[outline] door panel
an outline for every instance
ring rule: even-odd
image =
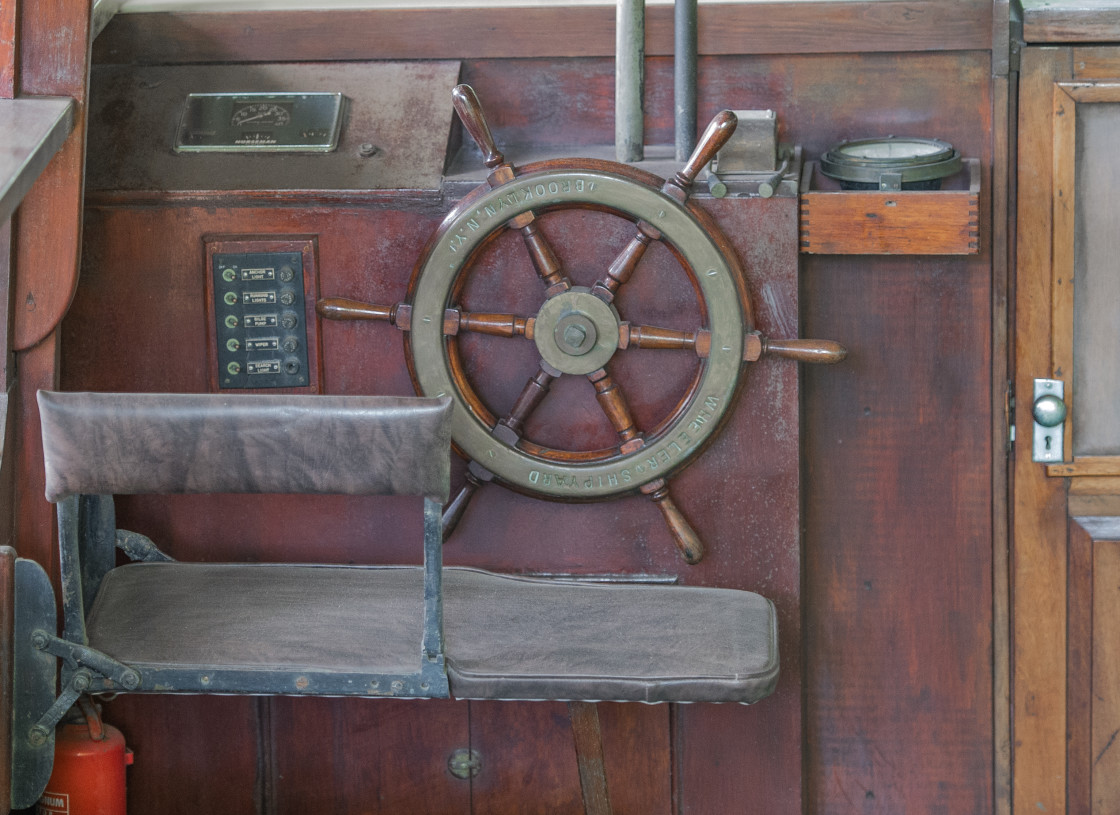
[[[1120,174],[1114,135],[1120,123],[1120,66],[1117,49],[1094,49],[1094,60],[1080,60],[1074,49],[1030,47],[1024,53],[1021,85],[1015,364],[1016,424],[1012,539],[1013,589],[1013,768],[1015,810],[1080,813],[1115,812],[1120,805],[1113,754],[1120,696],[1115,625],[1120,566],[1116,541],[1120,506],[1120,379],[1116,374],[1115,350],[1120,339],[1120,279],[1115,270],[1120,222],[1113,200]],[[1062,380],[1065,388],[1064,461],[1046,464],[1032,462],[1034,378]]]

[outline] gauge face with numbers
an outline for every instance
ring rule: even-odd
[[[245,104],[235,107],[230,122],[233,127],[285,127],[290,125],[292,117],[291,112],[292,107],[291,103],[277,102],[250,102]]]
[[[905,184],[923,184],[932,189],[940,180],[959,171],[962,165],[960,154],[951,144],[939,139],[889,136],[884,138],[864,139],[838,143],[821,157],[820,165],[823,173],[844,183],[871,186],[867,188],[896,189]]]
[[[175,145],[176,152],[329,152],[337,147],[341,133],[346,98],[341,93],[197,93],[188,95],[177,133]]]

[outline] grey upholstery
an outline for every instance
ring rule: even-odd
[[[39,398],[47,476],[47,498],[52,502],[71,494],[188,493],[311,493],[424,495],[440,502],[447,500],[449,431],[444,417],[446,400],[393,397],[65,393],[40,391]]]
[[[772,604],[755,593],[696,587],[575,583],[501,575],[465,568],[445,568],[443,578],[447,667],[452,696],[459,698],[753,702],[771,693],[778,675],[775,619]],[[90,644],[149,675],[156,668],[203,672],[218,666],[249,671],[316,669],[354,673],[403,673],[414,663],[421,630],[421,571],[416,567],[378,568],[278,565],[147,563],[118,567],[105,579],[87,622]]]
[[[450,400],[410,398],[40,393],[49,498],[58,502],[66,641],[87,645],[140,675],[129,691],[454,696],[461,698],[736,702],[751,703],[771,693],[779,676],[775,612],[770,601],[747,591],[673,585],[607,584],[535,579],[441,566],[438,503],[448,496]],[[424,496],[424,567],[151,562],[114,567],[115,518],[109,492],[221,492],[401,493]],[[123,689],[95,664],[92,691]]]

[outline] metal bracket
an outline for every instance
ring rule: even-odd
[[[1064,400],[1064,381],[1049,379],[1034,379],[1032,406],[1033,427],[1032,460],[1039,463],[1055,463],[1064,461],[1064,423],[1066,416],[1066,406]]]
[[[57,627],[55,596],[45,571],[34,561],[20,558],[15,560],[15,622],[13,634],[13,672],[11,738],[12,761],[10,806],[14,809],[33,807],[45,788],[52,771],[54,751],[54,730],[49,728],[41,740],[33,731],[55,702],[57,664],[54,658],[34,646],[32,642],[34,632]]]
[[[86,668],[105,677],[125,690],[133,690],[139,687],[141,679],[139,672],[105,654],[90,647],[70,642],[42,630],[37,630],[32,634],[31,641],[34,648],[60,658],[78,675]],[[91,675],[86,671],[87,678],[84,690],[88,688]]]
[[[159,549],[151,539],[141,534],[120,529],[116,529],[116,548],[120,549],[131,561],[150,562],[174,562],[174,559]]]
[[[30,744],[38,747],[46,744],[51,737],[57,725],[82,694],[89,689],[91,682],[91,673],[85,669],[80,669],[73,674],[60,695],[29,730],[27,737]]]

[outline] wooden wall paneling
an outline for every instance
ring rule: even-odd
[[[72,297],[77,279],[80,244],[82,194],[84,177],[85,99],[88,85],[90,0],[53,0],[34,4],[34,13],[24,13],[20,20],[20,94],[69,96],[77,101],[74,129],[69,139],[44,172],[34,190],[25,197],[18,216],[16,300],[18,304],[14,326],[15,350],[24,350],[36,344],[58,325]]]
[[[12,375],[11,362],[10,308],[11,234],[10,218],[0,225],[0,282],[3,288],[1,318],[4,325],[0,335],[3,375],[0,379],[3,421],[0,425],[0,545],[10,546],[13,523],[11,479],[5,476],[12,470],[11,460],[9,387]],[[8,635],[14,624],[14,550],[5,552],[0,563],[0,639],[3,643],[3,650],[0,654],[0,813],[10,811],[11,791],[11,741],[10,737],[11,701],[13,676],[10,639]],[[9,99],[15,97],[18,58],[16,2],[9,2],[0,7],[0,98]]]
[[[1018,88],[1018,33],[1012,31],[1012,10],[1010,0],[997,0],[993,4],[992,81],[992,134],[993,152],[990,191],[991,210],[992,362],[992,547],[992,664],[993,772],[993,815],[1011,815],[1011,758],[1010,575],[1009,552],[1009,476],[1011,383],[1009,378],[1012,367],[1008,312],[1013,275],[1015,168],[1017,142],[1014,129],[1017,120]]]
[[[990,331],[990,292],[986,264],[924,259],[907,262],[863,258],[821,263],[815,256],[803,266],[803,302],[806,334],[839,337],[851,351],[843,367],[805,371],[805,486],[806,772],[808,812],[898,812],[918,802],[929,810],[984,812],[992,807],[991,542]]]
[[[1092,814],[1099,815],[1114,812],[1120,807],[1120,541],[1097,541],[1093,548],[1092,621],[1092,718],[1090,759],[1092,768]]]
[[[4,714],[0,720],[0,813],[8,813],[11,808],[12,774],[12,700],[14,688],[13,683],[13,633],[15,622],[15,569],[16,551],[5,543],[0,545],[0,713]]]
[[[1068,79],[1072,71],[1070,50],[1026,48],[1023,55],[1020,90],[1017,202],[1018,207],[1015,320],[1015,423],[1019,430],[1014,447],[1012,516],[1013,740],[1013,811],[1065,811],[1065,730],[1066,671],[1058,655],[1065,653],[1066,622],[1065,591],[1067,573],[1066,552],[1065,484],[1061,479],[1047,477],[1042,467],[1031,461],[1031,398],[1033,377],[1050,377],[1052,357],[1050,338],[1051,301],[1053,129],[1053,82]]]
[[[104,719],[120,729],[135,757],[127,777],[129,812],[168,815],[194,815],[198,813],[222,813],[226,815],[260,815],[271,810],[266,807],[269,724],[262,700],[252,697],[225,696],[123,695],[103,707]]]
[[[772,701],[718,715],[687,710],[683,720],[694,767],[714,774],[703,759],[718,736],[736,763],[719,767],[719,785],[700,773],[684,785],[692,798],[778,801],[776,809],[797,809],[800,790],[797,525],[796,366],[770,360],[747,372],[751,386],[720,440],[673,484],[677,501],[709,544],[708,565],[692,569],[681,562],[655,508],[641,496],[588,507],[540,502],[494,486],[481,491],[444,551],[447,562],[518,570],[678,574],[687,581],[749,586],[775,599],[781,610],[785,690]],[[321,292],[391,303],[402,298],[413,258],[434,224],[418,214],[371,209],[217,208],[92,207],[83,283],[63,328],[63,385],[69,389],[204,391],[203,234],[317,234]],[[221,535],[237,558],[306,560],[305,540],[321,540],[316,556],[347,562],[408,558],[408,545],[394,540],[384,549],[370,547],[361,531],[371,523],[372,504],[345,499],[324,508],[268,498],[224,504],[206,496],[185,496],[182,501],[121,500],[121,524],[150,534],[178,558],[208,558],[207,540]],[[737,206],[724,203],[714,207],[728,232],[746,238],[776,230],[787,238],[743,242],[739,248],[751,270],[760,327],[771,336],[796,336],[796,211],[791,199]],[[326,392],[410,393],[400,333],[389,325],[322,323]],[[661,787],[631,781],[617,787],[621,800],[636,799],[635,811],[648,811],[652,801],[667,801],[668,709],[635,707],[605,721],[606,764],[624,779],[662,777]],[[661,325],[674,319],[676,297],[695,298],[671,254],[660,246],[643,269],[644,287],[628,286],[618,303],[642,320]],[[583,214],[566,223],[559,212],[542,218],[542,226],[583,284],[630,238],[631,225],[601,226],[603,241],[587,241]],[[637,416],[645,422],[662,389],[641,387],[641,370],[678,368],[674,356],[637,350],[616,368]],[[557,760],[576,767],[568,729],[563,729],[563,753],[545,738],[510,759],[549,772]],[[472,377],[486,380],[488,360],[508,365],[525,343],[509,340],[471,366]],[[643,743],[663,745],[662,752],[630,755],[620,732],[640,732]],[[294,762],[307,745],[274,741],[276,763]],[[753,786],[738,770],[765,768],[769,783]],[[782,274],[767,284],[753,272],[782,261]],[[464,295],[506,308],[485,285]],[[477,714],[478,734],[506,730]],[[113,345],[86,341],[94,331],[113,333]],[[550,412],[543,409],[531,433],[547,432]],[[501,382],[482,391],[497,403],[505,397]],[[410,530],[385,528],[378,530],[392,539],[407,539]],[[519,290],[539,298],[537,281],[530,276]],[[723,479],[717,474],[744,468],[744,482]],[[535,716],[512,705],[494,716]],[[562,398],[549,410],[567,427]],[[299,801],[296,787],[275,793]],[[781,227],[764,225],[779,212]],[[590,415],[611,431],[596,408]],[[507,377],[515,393],[524,381]]]
[[[1120,5],[1110,0],[1087,2],[1044,2],[1040,0],[1024,0],[1023,8],[1024,37],[1027,43],[1096,43],[1120,40]]]
[[[1076,102],[1059,83],[1052,87],[1053,102],[1052,123],[1052,238],[1050,266],[1051,281],[1050,285],[1051,299],[1050,329],[1051,357],[1049,370],[1053,372],[1053,378],[1073,382],[1074,292],[1076,200],[1075,191],[1076,167]],[[1067,458],[1072,458],[1073,448],[1072,420],[1064,425],[1064,448]],[[1077,395],[1072,388],[1067,388],[1064,395],[1068,413],[1072,418]]]
[[[1103,45],[1099,46],[1073,46],[1073,78],[1078,81],[1093,81],[1115,79],[1120,78],[1120,51],[1114,46]]]
[[[991,479],[992,377],[990,249],[974,260],[816,257],[806,265],[802,290],[805,335],[837,338],[854,352],[841,367],[806,371],[804,456],[806,467],[804,594],[789,566],[791,537],[760,496],[774,486],[796,494],[798,476],[739,442],[716,445],[674,482],[679,504],[710,541],[710,561],[693,570],[681,565],[654,509],[643,499],[588,506],[547,505],[493,486],[481,490],[445,551],[448,562],[536,570],[644,571],[699,582],[741,581],[780,601],[785,683],[776,696],[752,708],[682,706],[670,724],[684,750],[674,770],[680,811],[740,810],[746,801],[776,813],[800,809],[802,779],[809,812],[897,811],[918,802],[952,811],[986,811],[992,801],[992,616]],[[83,284],[63,333],[63,384],[69,388],[195,390],[193,343],[204,336],[196,245],[169,236],[210,232],[320,234],[321,292],[396,303],[413,258],[435,221],[419,214],[356,209],[95,207],[91,209]],[[777,108],[783,137],[818,155],[838,139],[866,135],[869,128],[937,135],[991,166],[990,44],[982,50],[945,53],[703,58],[700,69],[702,120],[720,106]],[[593,98],[583,110],[555,89],[610,80],[610,59],[525,59],[468,62],[463,71],[483,97],[518,101],[490,109],[498,139],[610,141],[608,110]],[[388,325],[323,323],[326,392],[409,392],[399,331]],[[750,426],[765,428],[769,444],[796,424],[796,414],[774,413],[798,381],[793,368],[769,361],[756,370],[722,442]],[[231,509],[199,502],[181,507],[126,505],[123,515],[192,555],[206,555],[193,534],[220,534]],[[307,507],[285,507],[279,524],[267,502],[252,510],[233,543],[247,557],[296,558],[309,516]],[[650,59],[647,129],[650,140],[668,141],[673,130],[669,59]],[[319,537],[342,559],[370,556],[353,536],[370,509],[346,504],[323,513],[331,527]],[[765,258],[771,241],[747,219],[730,230],[739,252]],[[805,774],[791,769],[801,759],[800,622],[805,621]],[[119,333],[114,351],[82,340],[109,321]],[[562,549],[538,541],[542,515],[571,542]],[[768,330],[797,329],[796,311],[770,311]],[[161,296],[167,313],[145,314],[131,303]],[[594,250],[565,242],[594,270]],[[603,530],[626,545],[602,547]],[[179,333],[160,331],[161,320],[173,321]],[[551,761],[533,749],[524,762]],[[164,273],[153,281],[142,274],[153,267]]]
[[[580,815],[584,812],[573,733],[567,706],[561,702],[506,703],[470,701],[471,713],[470,748],[478,753],[481,763],[480,772],[470,781],[473,811],[548,815],[565,813]],[[612,809],[616,813],[645,813],[667,815],[672,812],[669,721],[671,706],[599,703],[605,768]]]
[[[448,760],[457,748],[468,746],[470,737],[467,703],[444,700],[421,701],[276,697],[261,701],[269,707],[272,748],[268,785],[269,805],[262,810],[280,815],[357,812],[385,815],[421,810],[432,815],[460,815],[471,812],[471,781],[457,778],[448,770]]]
[[[1069,639],[1066,654],[1068,683],[1067,700],[1067,813],[1102,815],[1116,811],[1120,804],[1120,752],[1116,748],[1120,731],[1120,618],[1120,526],[1117,516],[1073,517],[1069,522],[1069,566],[1068,579]]]
[[[17,2],[7,2],[0,9],[0,98],[10,99],[15,97],[17,88],[18,58],[18,31]]]
[[[1068,638],[1066,656],[1067,693],[1066,700],[1066,725],[1068,744],[1066,759],[1067,776],[1066,781],[1067,793],[1066,810],[1069,815],[1088,815],[1092,810],[1092,754],[1094,573],[1093,569],[1094,537],[1073,517],[1068,523],[1068,578],[1067,620]]]
[[[22,555],[39,561],[53,574],[56,544],[53,508],[43,498],[44,477],[35,390],[57,386],[57,345],[54,332],[71,299],[77,282],[81,228],[82,189],[84,173],[85,118],[84,105],[88,81],[90,3],[86,0],[50,0],[34,4],[34,14],[25,8],[18,21],[19,55],[19,93],[69,96],[77,101],[74,130],[25,198],[13,220],[13,278],[9,286],[13,305],[11,333],[13,349],[17,352],[17,436],[12,450],[16,459],[15,491],[16,545]]]
[[[280,53],[284,61],[578,57],[614,56],[614,7],[606,3],[596,6],[553,6],[522,8],[338,10],[324,11],[274,11],[265,16],[253,12],[117,14],[94,44],[97,63],[276,62]],[[992,4],[986,0],[882,0],[876,3],[821,1],[792,4],[780,2],[711,5],[698,9],[699,52],[705,54],[784,54],[989,49],[992,35]],[[646,56],[664,56],[673,54],[672,8],[652,5],[646,12]]]

